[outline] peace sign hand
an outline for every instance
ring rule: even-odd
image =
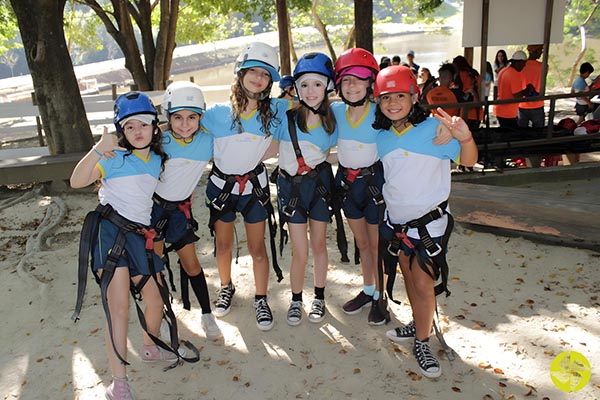
[[[466,140],[471,137],[471,133],[466,123],[462,118],[455,116],[451,116],[445,111],[441,108],[439,106],[436,110],[435,118],[439,120],[442,124],[448,128],[452,136],[460,141]]]

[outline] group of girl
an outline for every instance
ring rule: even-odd
[[[477,150],[465,121],[439,110],[436,119],[427,117],[417,104],[418,82],[407,67],[393,66],[381,71],[371,52],[357,48],[344,51],[335,64],[323,53],[309,53],[299,59],[292,76],[297,102],[269,97],[274,82],[280,81],[278,55],[273,47],[258,42],[247,45],[236,61],[229,102],[206,108],[200,87],[190,82],[174,82],[166,90],[162,107],[168,119],[168,128],[163,134],[158,126],[158,114],[147,95],[133,91],[115,100],[115,136],[107,132],[76,167],[71,178],[72,187],[83,187],[100,180],[99,201],[89,246],[92,269],[101,285],[107,320],[106,344],[113,380],[106,392],[107,399],[134,398],[126,377],[128,301],[129,284],[140,292],[146,304],[142,325],[144,329],[143,361],[178,360],[184,352],[160,342],[161,322],[169,308],[165,303],[162,255],[166,244],[178,254],[182,277],[189,281],[202,309],[201,325],[208,339],[223,336],[213,314],[221,318],[231,311],[235,290],[231,268],[236,213],[242,213],[255,282],[254,306],[257,327],[266,332],[275,325],[267,299],[270,264],[265,242],[265,229],[274,225],[267,173],[262,161],[278,155],[277,192],[280,225],[286,223],[292,247],[290,274],[291,298],[286,318],[288,325],[300,325],[304,314],[304,278],[310,247],[314,268],[314,293],[307,320],[317,323],[324,319],[328,262],[326,232],[332,211],[332,199],[338,195],[360,253],[364,288],[343,305],[343,311],[353,315],[370,306],[368,324],[381,325],[390,319],[377,303],[382,293],[378,269],[380,227],[390,252],[398,257],[415,321],[386,333],[394,341],[414,339],[413,350],[424,376],[437,377],[442,371],[428,344],[435,306],[434,281],[445,269],[439,267],[435,246],[445,249],[444,235],[448,217],[446,201],[450,191],[450,159],[468,166],[477,162]],[[197,225],[191,213],[192,194],[209,160],[213,161],[206,192],[206,204],[210,211],[209,225],[215,236],[215,252],[221,287],[212,312],[206,281],[195,251]],[[329,150],[336,145],[339,164],[335,178],[330,164],[336,160]],[[329,94],[335,90],[343,101],[330,103]],[[169,321],[171,335],[177,335],[176,321]],[[273,247],[273,266],[280,277]]]

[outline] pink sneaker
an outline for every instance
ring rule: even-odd
[[[156,345],[144,345],[141,352],[141,358],[143,362],[156,362],[161,361],[174,362],[178,360],[177,356],[172,353],[165,350],[161,348]]]
[[[113,377],[113,381],[106,390],[105,395],[107,400],[135,400],[135,397],[133,391],[129,385],[127,377],[121,378]]]

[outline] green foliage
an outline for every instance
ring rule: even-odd
[[[11,6],[8,0],[0,0],[0,55],[5,53],[10,49],[22,47],[22,46],[19,42],[15,40],[17,38],[18,28],[16,20]]]
[[[75,7],[74,0],[67,3],[64,18],[64,23],[65,39],[69,47],[69,51],[73,60],[73,64],[76,65],[83,61],[84,56],[91,51],[100,51],[104,49],[101,36],[97,34],[99,29],[102,27],[101,21],[97,18],[95,13],[90,9]]]

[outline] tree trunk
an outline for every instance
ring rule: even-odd
[[[175,38],[178,15],[179,0],[161,0],[159,28],[156,40],[156,46],[154,54],[154,61],[153,86],[154,90],[164,90],[166,87],[166,83],[169,79],[173,52],[175,48]],[[148,44],[154,45],[152,41],[152,36],[150,36],[150,40]]]
[[[289,23],[287,9],[287,4],[286,0],[276,0],[276,7],[277,21],[279,36],[279,45],[280,59],[281,75],[288,75],[291,73],[290,56],[290,46]]]
[[[10,0],[17,19],[28,65],[31,75],[44,130],[48,144],[50,154],[60,154],[87,151],[94,143],[76,78],[64,36],[63,16],[66,0]]]
[[[336,54],[328,35],[326,28],[319,16],[318,17],[317,8],[318,0],[313,0],[312,7],[312,11],[313,19],[315,23],[316,27],[323,37],[326,46],[330,54],[333,64],[336,60]]]
[[[356,47],[365,49],[373,53],[373,0],[354,0],[354,7],[355,21],[354,25],[355,29]]]

